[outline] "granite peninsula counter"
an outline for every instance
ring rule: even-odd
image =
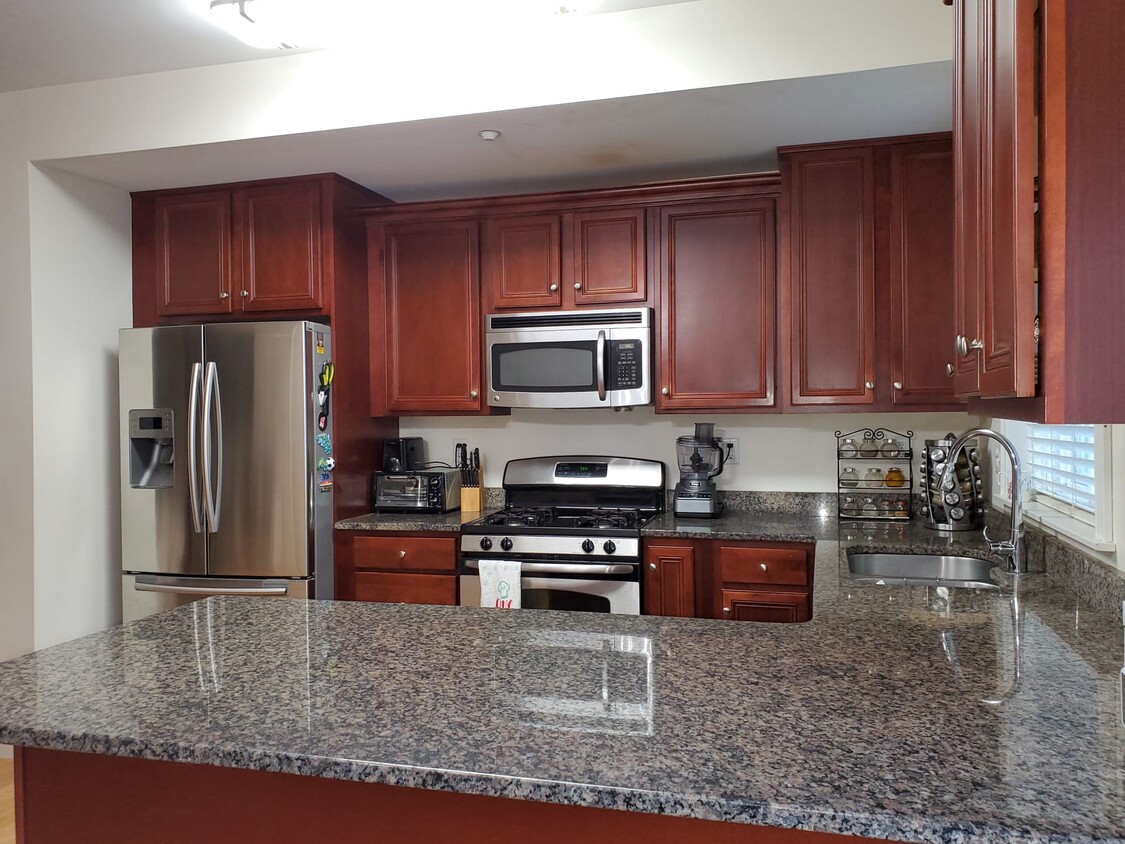
[[[1016,656],[1011,593],[872,586],[850,582],[837,541],[818,542],[813,620],[807,624],[779,625],[539,611],[214,598],[0,664],[0,743],[176,762],[304,775],[282,780],[376,789],[381,782],[400,795],[486,795],[520,811],[596,807],[628,810],[592,816],[724,821],[707,840],[743,840],[760,824],[799,841],[803,830],[909,841],[1087,841],[1125,839],[1125,735],[1118,706],[1123,634],[1116,618],[1085,609],[1065,587],[1035,575],[1022,579],[1019,595],[1020,653]]]

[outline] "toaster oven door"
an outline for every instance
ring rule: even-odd
[[[418,509],[427,507],[429,504],[427,479],[425,475],[411,474],[382,474],[377,476],[375,502],[376,508]]]

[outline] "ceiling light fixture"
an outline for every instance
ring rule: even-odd
[[[496,140],[501,137],[502,132],[492,129],[478,131],[478,134],[483,140],[491,142]]]

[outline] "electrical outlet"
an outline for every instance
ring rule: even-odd
[[[451,439],[448,449],[448,455],[440,458],[452,465],[456,466],[457,456],[457,443],[465,443],[471,452],[472,448],[469,435],[460,435]]]
[[[724,449],[729,449],[726,463],[733,465],[737,465],[740,461],[739,438],[733,438],[723,437],[721,438]]]

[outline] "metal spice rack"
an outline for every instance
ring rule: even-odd
[[[838,519],[843,520],[886,521],[902,522],[911,520],[914,483],[913,472],[913,431],[899,432],[889,429],[858,429],[848,433],[836,432]],[[866,478],[872,469],[880,469],[881,475],[877,480]],[[893,474],[889,483],[886,477],[888,473]]]

